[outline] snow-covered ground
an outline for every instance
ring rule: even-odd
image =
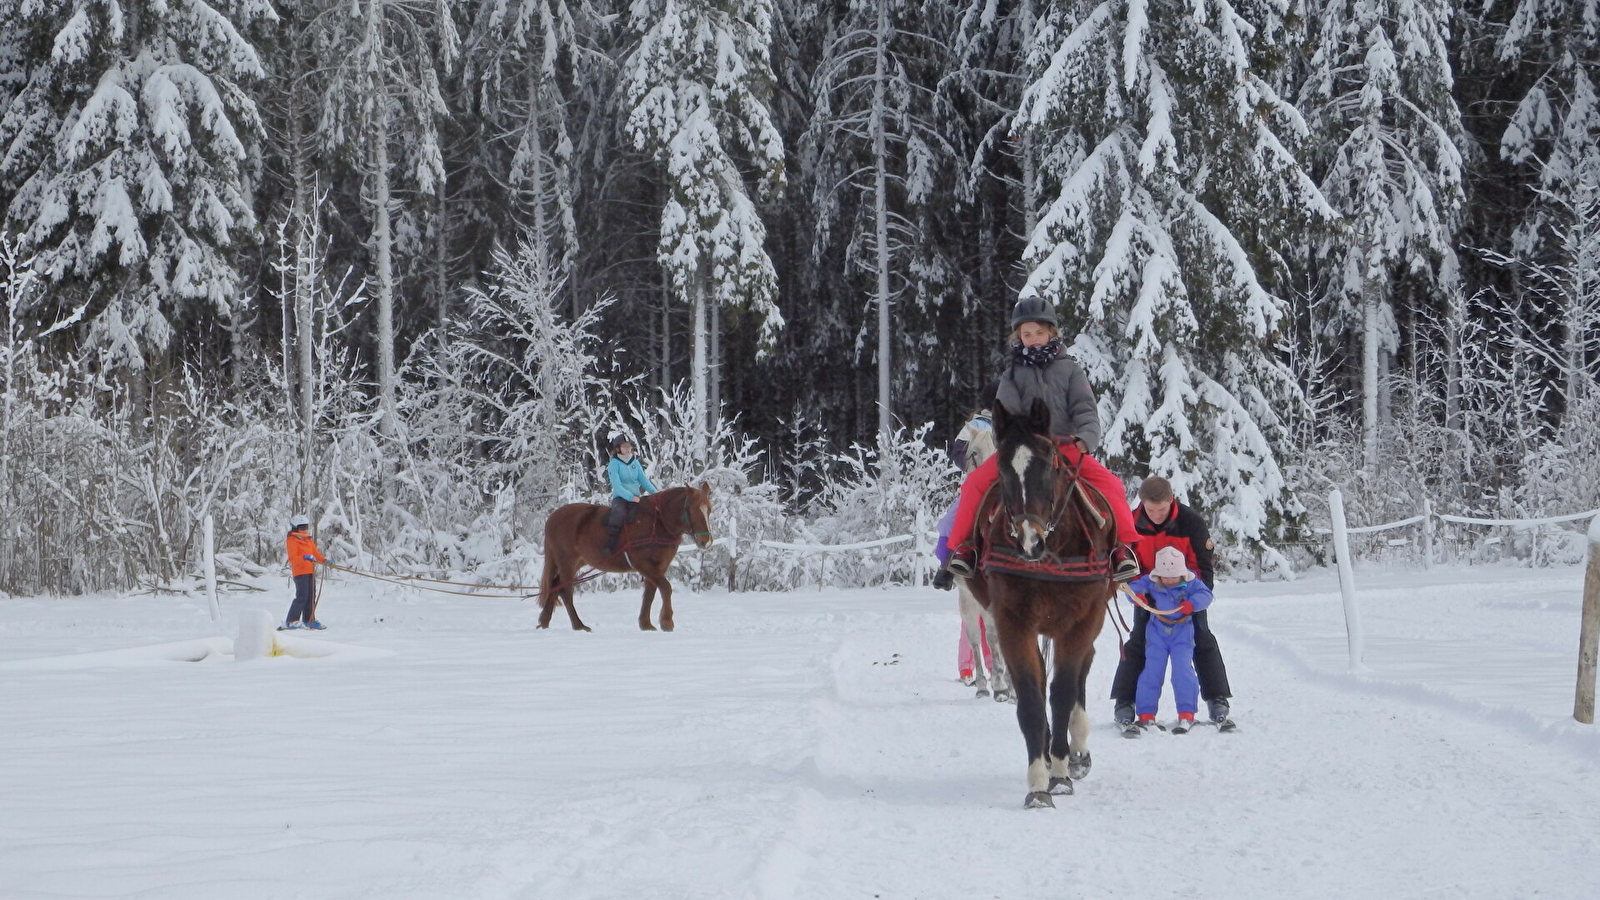
[[[1104,702],[1118,647],[1107,628],[1092,677],[1095,771],[1053,810],[1023,811],[1025,753],[1011,707],[977,699],[954,679],[958,621],[952,594],[908,589],[678,597],[676,634],[637,632],[637,593],[579,596],[593,634],[535,630],[533,604],[430,595],[356,582],[330,582],[321,605],[331,656],[227,661],[239,610],[287,608],[286,592],[228,595],[222,624],[211,625],[201,601],[172,597],[0,600],[0,897],[17,898],[964,898],[1592,898],[1600,896],[1600,732],[1571,721],[1582,571],[1493,568],[1434,574],[1361,571],[1369,673],[1348,675],[1338,586],[1322,572],[1292,584],[1223,584],[1213,617],[1234,685],[1240,733],[1118,738]]]

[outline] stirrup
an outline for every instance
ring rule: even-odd
[[[1113,566],[1112,581],[1123,583],[1130,582],[1138,578],[1141,574],[1140,565],[1136,555],[1125,545],[1120,545],[1110,553]]]
[[[969,578],[977,573],[974,566],[975,558],[971,553],[965,554],[957,553],[952,555],[946,564],[945,568],[954,574]]]

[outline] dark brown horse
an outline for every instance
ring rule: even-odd
[[[993,613],[1018,704],[1017,715],[1029,755],[1027,807],[1053,807],[1052,794],[1072,794],[1072,781],[1087,776],[1092,762],[1086,743],[1090,726],[1084,703],[1087,677],[1114,584],[1110,577],[1109,551],[1114,545],[1114,522],[1106,497],[1079,489],[1078,472],[1049,435],[1049,411],[1038,400],[1026,418],[1009,416],[997,405],[994,417],[1000,478],[979,509],[979,573],[968,582],[978,600]],[[1051,640],[1053,661],[1046,707],[1045,664],[1038,638]]]
[[[660,628],[673,631],[672,588],[665,575],[686,533],[703,549],[713,543],[708,524],[711,508],[709,483],[703,482],[698,488],[686,487],[672,488],[639,500],[636,519],[623,527],[616,552],[608,556],[603,553],[608,537],[604,521],[608,506],[582,503],[567,504],[554,511],[546,522],[544,544],[545,564],[541,584],[541,612],[537,628],[548,628],[558,598],[565,604],[574,630],[590,631],[580,619],[574,607],[574,586],[584,565],[609,573],[636,572],[644,579],[643,599],[638,622],[643,631],[657,630],[650,620],[651,608],[658,588],[662,597]]]

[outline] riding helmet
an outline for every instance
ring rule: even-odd
[[[1059,328],[1059,321],[1053,304],[1041,297],[1030,296],[1019,299],[1013,309],[1010,319],[1010,329],[1015,329],[1028,322],[1034,322]]]

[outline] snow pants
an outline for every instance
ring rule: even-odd
[[[1171,680],[1178,713],[1192,713],[1197,712],[1199,685],[1193,662],[1195,643],[1195,627],[1192,617],[1173,625],[1168,625],[1152,618],[1147,629],[1144,667],[1138,678],[1136,701],[1136,711],[1139,715],[1156,714],[1158,707],[1169,659],[1171,664]]]
[[[295,595],[286,619],[286,623],[309,622],[313,620],[313,599],[315,574],[308,573],[303,575],[297,575],[293,577]]]
[[[967,677],[975,671],[974,658],[968,638],[967,628],[964,621],[961,627],[961,632],[958,644],[958,668],[962,677]],[[979,633],[977,637],[985,665],[988,670],[993,671],[994,667],[991,650],[986,637],[986,627],[980,618],[978,625]]]
[[[1136,530],[1133,515],[1127,499],[1127,489],[1121,480],[1091,455],[1082,453],[1075,445],[1062,443],[1060,448],[1070,463],[1077,464],[1081,458],[1081,475],[1088,484],[1101,492],[1109,502],[1115,521],[1118,541],[1130,544],[1143,538]],[[966,476],[961,486],[955,518],[951,526],[949,542],[952,548],[970,548],[979,507],[986,492],[999,479],[997,454],[990,457]]]
[[[1226,668],[1215,637],[1209,627],[1207,610],[1201,610],[1190,616],[1194,626],[1194,648],[1193,661],[1203,698],[1207,700],[1226,699],[1232,696]],[[1135,703],[1138,678],[1146,663],[1146,634],[1151,617],[1143,608],[1136,607],[1129,637],[1122,649],[1122,655],[1115,673],[1110,697],[1118,705]]]

